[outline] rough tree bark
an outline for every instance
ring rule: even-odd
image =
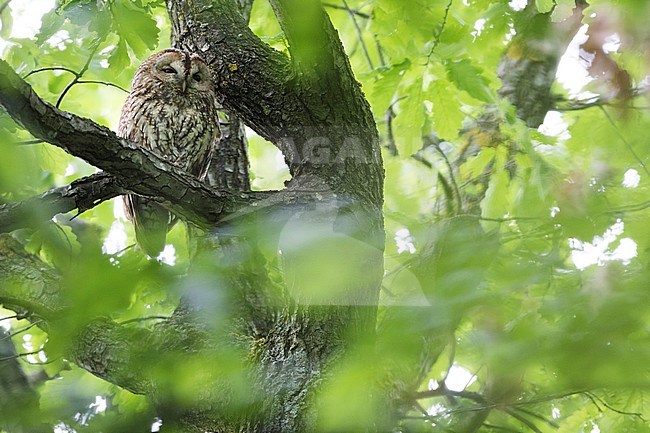
[[[148,395],[160,410],[167,425],[183,431],[225,431],[288,432],[313,430],[319,416],[317,388],[329,380],[331,364],[356,345],[372,343],[378,294],[382,273],[383,230],[382,211],[383,171],[374,119],[330,20],[318,1],[275,0],[271,2],[289,43],[290,58],[272,49],[249,31],[246,17],[253,2],[229,0],[167,1],[176,46],[200,52],[211,65],[223,107],[280,148],[294,177],[285,191],[261,193],[247,192],[247,162],[242,141],[225,141],[220,153],[227,161],[211,174],[217,187],[239,188],[239,191],[214,190],[184,174],[154,154],[138,148],[92,122],[58,110],[43,101],[4,62],[0,62],[0,102],[12,116],[36,136],[92,163],[107,172],[25,202],[0,207],[3,231],[17,228],[19,218],[33,203],[53,201],[46,214],[75,209],[82,211],[125,190],[154,197],[185,219],[204,228],[217,229],[216,241],[196,258],[194,273],[215,277],[209,288],[232,302],[215,329],[214,312],[189,293],[172,317],[151,331],[136,330],[100,317],[78,328],[66,349],[66,357],[95,375],[131,391]],[[71,312],[64,299],[58,299],[62,276],[25,252],[7,235],[0,244],[0,254],[11,259],[0,265],[0,302],[51,323]],[[314,230],[348,251],[343,260],[362,270],[363,278],[350,276],[330,295],[306,291],[319,276],[300,273],[301,250],[292,249],[291,236],[302,236]],[[232,230],[234,213],[247,223],[273,223],[264,229],[277,232],[268,236],[282,243],[282,233],[289,233],[283,265],[285,281],[276,296],[271,298],[262,260],[232,258],[233,248],[240,252],[245,242],[233,246],[218,235],[224,230]],[[193,399],[180,401],[153,370],[173,367],[179,356],[187,356],[213,368]],[[219,358],[212,356],[226,346],[239,350],[253,399],[242,415],[229,416],[228,408],[234,389],[217,374]],[[232,121],[228,136],[241,138],[241,126]],[[100,192],[93,189],[101,181],[105,187]]]

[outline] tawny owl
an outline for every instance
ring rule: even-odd
[[[212,152],[220,137],[215,91],[210,72],[207,65],[198,55],[175,49],[167,49],[152,55],[139,66],[132,81],[131,91],[122,109],[118,135],[157,153],[179,167],[203,180],[206,174]],[[146,254],[155,258],[164,249],[167,232],[176,221],[176,217],[155,201],[135,195],[125,195],[124,200],[127,217],[134,225],[137,243]]]

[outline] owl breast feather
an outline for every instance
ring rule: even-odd
[[[212,148],[218,136],[216,120],[216,113],[206,104],[198,104],[194,106],[187,104],[171,104],[163,99],[155,99],[146,101],[133,101],[132,109],[141,112],[133,118],[137,121],[132,123],[126,136],[133,141],[158,153],[170,162],[200,178],[204,177]]]

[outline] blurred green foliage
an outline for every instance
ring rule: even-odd
[[[650,378],[649,203],[650,113],[647,109],[647,18],[650,5],[636,0],[591,0],[583,21],[622,41],[611,57],[635,84],[634,97],[586,107],[599,93],[575,97],[556,82],[553,90],[567,110],[555,115],[554,131],[528,128],[509,103],[499,97],[498,65],[513,36],[513,22],[521,12],[504,0],[350,0],[336,8],[327,7],[374,113],[384,145],[386,250],[380,317],[389,316],[391,308],[405,308],[401,324],[382,334],[389,351],[378,362],[374,355],[355,354],[338,366],[317,401],[324,417],[318,422],[322,431],[359,431],[381,418],[376,399],[359,392],[378,379],[383,358],[399,364],[401,355],[416,370],[421,359],[409,360],[417,333],[449,333],[438,352],[421,376],[419,404],[412,401],[401,431],[446,431],[468,413],[495,407],[485,424],[505,431],[574,432],[646,432]],[[14,12],[15,0],[0,15],[2,55],[48,102],[116,129],[120,108],[136,66],[153,51],[169,46],[170,28],[162,0],[62,0],[43,15],[39,31],[29,37],[11,36],[21,17]],[[172,313],[183,289],[203,294],[201,280],[182,280],[189,266],[185,229],[180,224],[168,235],[175,252],[168,265],[152,263],[128,246],[134,243],[132,230],[114,203],[109,201],[70,221],[70,215],[13,234],[25,247],[61,273],[66,296],[75,313],[56,325],[70,333],[94,317],[108,316],[138,328],[153,329],[158,318]],[[18,351],[44,353],[20,358],[24,371],[34,377],[44,373],[48,379],[39,382],[41,420],[66,432],[149,431],[157,418],[147,400],[94,377],[60,357],[66,344],[35,327],[12,336]],[[0,202],[16,202],[95,171],[93,167],[47,144],[31,142],[32,137],[0,111]],[[361,249],[356,241],[312,233],[305,239],[286,229],[284,246],[301,258],[300,273],[290,278],[315,282],[309,289],[319,294],[333,283],[365,277],[363,267],[337,251]],[[250,397],[235,358],[223,355],[221,372],[206,371],[207,360],[196,358],[152,374],[167,375],[180,399],[188,399],[201,373],[227,376],[238,390],[232,400],[246,405]],[[280,189],[289,175],[276,148],[251,133],[250,148],[253,188]],[[267,2],[256,1],[250,26],[265,42],[286,53],[286,42]],[[575,2],[538,0],[533,5],[558,23],[570,16]],[[598,76],[584,89],[603,92],[612,85],[605,76]],[[279,281],[282,267],[276,258],[268,263],[269,278]],[[30,325],[17,318],[0,322],[14,332]],[[443,399],[442,384],[457,394]],[[327,275],[333,268],[339,272],[333,281]],[[14,315],[3,309],[0,318]]]

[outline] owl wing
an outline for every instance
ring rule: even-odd
[[[220,141],[221,136],[221,132],[219,127],[218,118],[215,112],[215,121],[208,123],[208,130],[204,132],[200,140],[204,141],[199,147],[199,156],[193,159],[193,164],[189,167],[188,172],[195,175],[201,180],[205,180],[215,150]]]
[[[137,243],[144,252],[151,257],[155,258],[161,253],[165,246],[166,240],[166,233],[176,220],[169,211],[154,201],[133,194],[123,196],[126,217],[133,223]],[[124,105],[118,130],[118,135],[149,149],[157,149],[157,137],[150,133],[153,120],[151,105],[143,98],[133,97],[129,95]]]

